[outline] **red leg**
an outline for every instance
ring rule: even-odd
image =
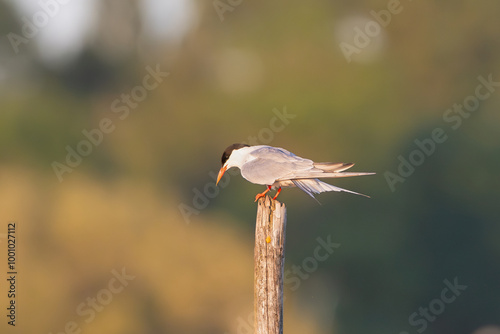
[[[267,189],[263,192],[256,195],[255,200],[255,202],[260,198],[265,196],[267,192],[269,192],[271,190],[271,186],[268,186],[268,189]]]
[[[276,194],[273,198],[273,200],[277,200],[276,199],[280,193],[281,192],[281,188],[280,186]]]

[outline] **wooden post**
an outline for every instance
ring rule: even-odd
[[[286,221],[286,206],[283,204],[266,196],[259,199],[258,204],[256,223],[254,258],[254,329],[256,334],[283,334],[283,287],[285,239]]]

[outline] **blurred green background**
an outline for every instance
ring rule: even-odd
[[[370,195],[371,199],[344,193],[319,194],[320,205],[297,189],[285,189],[279,198],[288,205],[284,320],[285,333],[500,333],[500,225],[498,205],[500,182],[500,86],[500,58],[499,3],[492,1],[248,1],[128,0],[76,1],[0,1],[0,212],[2,333],[252,333],[253,281],[254,195],[265,188],[248,183],[235,172],[215,189],[213,175],[219,171],[221,153],[230,144],[243,141],[278,146],[315,161],[356,162],[353,171],[377,172],[376,176],[328,181],[338,186]],[[7,224],[17,221],[17,327],[7,326]],[[325,261],[313,257],[321,238],[341,245]],[[117,271],[130,278],[119,292],[109,293]],[[447,140],[438,144],[430,138],[440,128]],[[454,295],[445,282],[467,286]],[[81,157],[66,158],[70,150],[83,152]],[[89,130],[97,144],[85,144]],[[471,111],[452,109],[465,102]],[[415,141],[426,144],[426,152]]]

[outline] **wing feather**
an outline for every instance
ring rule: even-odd
[[[296,173],[305,173],[310,170],[314,169],[312,160],[301,158],[284,149],[266,146],[262,146],[251,152],[250,154],[254,159],[244,164],[241,169],[241,173],[244,178],[253,183],[259,184],[270,185],[279,179],[291,179],[288,177]]]
[[[287,175],[284,179],[279,179],[276,181],[291,179],[306,179],[327,178],[335,178],[350,177],[357,176],[372,175],[376,173],[352,172],[343,172],[337,173],[319,172],[312,170],[313,171],[300,172],[296,172],[291,175]]]
[[[309,187],[313,182],[317,187],[319,180],[308,183],[306,180],[322,178],[336,178],[358,176],[371,175],[376,173],[352,172],[342,172],[355,165],[352,163],[331,163],[327,162],[319,163],[315,163],[311,160],[299,157],[284,149],[270,146],[255,146],[255,149],[249,153],[252,159],[241,166],[241,175],[247,180],[255,184],[272,185],[276,182],[285,181],[292,181],[295,185],[313,197],[312,192],[314,192],[313,188]],[[340,188],[330,185],[328,190],[324,189],[323,191],[339,191]],[[302,181],[297,182],[293,182],[298,179]],[[352,192],[347,190],[342,191]]]
[[[325,172],[341,172],[346,170],[354,166],[354,163],[339,163],[323,162],[317,163],[319,162],[314,162],[314,167],[321,170]]]
[[[321,181],[317,179],[297,179],[292,181],[297,187],[305,192],[310,196],[314,198],[314,194],[318,194],[324,192],[334,191],[339,192],[347,192],[358,195],[369,197],[369,196],[332,185]]]

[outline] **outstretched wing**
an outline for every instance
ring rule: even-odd
[[[250,153],[255,159],[244,164],[241,169],[241,174],[244,178],[253,183],[266,185],[270,185],[279,179],[285,179],[289,176],[297,172],[304,173],[312,169],[314,169],[312,160],[301,158],[286,150],[281,148],[266,146],[262,146]]]

